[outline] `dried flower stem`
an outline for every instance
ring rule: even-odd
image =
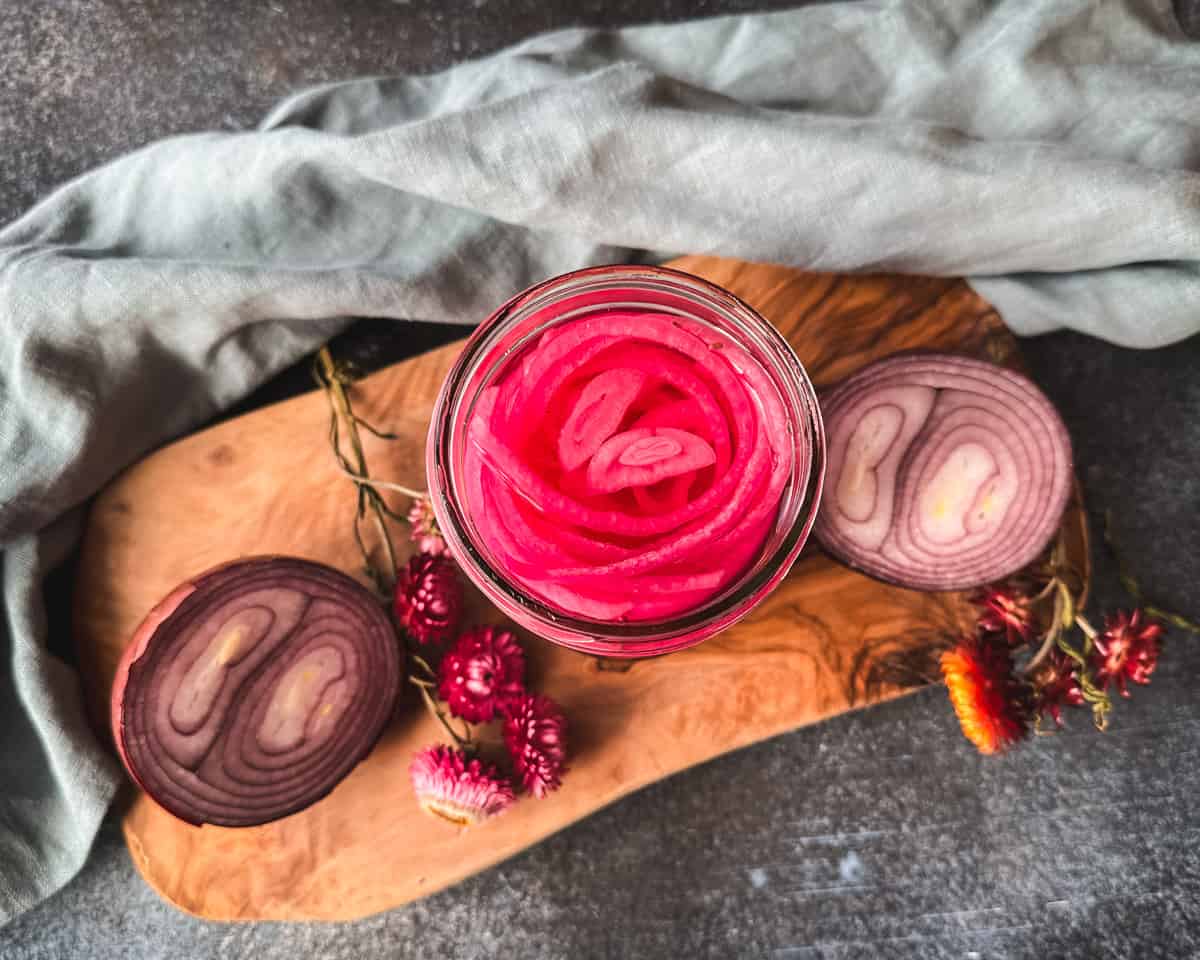
[[[425,679],[431,683],[435,682],[437,678],[437,674],[429,662],[419,655],[414,652],[410,652],[410,659],[416,665],[425,673]]]
[[[1077,677],[1084,700],[1092,706],[1094,724],[1099,731],[1106,730],[1112,707],[1111,699],[1106,691],[1094,683],[1089,663],[1089,658],[1094,648],[1094,640],[1098,633],[1082,615],[1076,614],[1073,621],[1083,634],[1084,640],[1082,650],[1074,648],[1068,641],[1064,632],[1060,631],[1057,637],[1057,647],[1077,664]]]
[[[1053,604],[1050,626],[1040,647],[1022,669],[1022,675],[1029,676],[1041,664],[1058,642],[1063,630],[1071,626],[1075,617],[1076,605],[1074,596],[1062,577],[1056,572],[1051,575],[1050,579],[1043,589],[1030,600],[1031,604],[1044,601],[1053,595]]]
[[[1143,591],[1139,583],[1126,566],[1116,544],[1112,529],[1112,510],[1105,510],[1104,541],[1118,568],[1118,577],[1122,585],[1134,600],[1148,615],[1167,622],[1176,627],[1200,635],[1200,622],[1188,618],[1178,613],[1158,606],[1145,600]]]
[[[1035,654],[1025,665],[1020,672],[1028,677],[1041,664],[1055,646],[1060,630],[1057,625],[1048,631],[1041,645]]]
[[[472,753],[478,747],[469,724],[464,721],[462,734],[455,730],[446,713],[439,705],[437,699],[431,691],[435,691],[437,686],[437,673],[428,661],[410,650],[409,655],[409,662],[419,669],[425,676],[420,678],[410,671],[409,681],[420,690],[427,709],[460,748]]]
[[[326,393],[330,407],[330,442],[338,469],[355,484],[359,496],[353,533],[363,556],[366,571],[382,595],[388,596],[395,587],[398,571],[397,556],[387,523],[388,519],[408,522],[407,518],[390,509],[379,490],[395,491],[415,500],[426,496],[423,492],[395,483],[371,478],[359,432],[360,427],[380,439],[394,440],[396,435],[379,430],[355,414],[347,386],[354,381],[345,368],[336,365],[327,346],[323,346],[317,353],[313,376]],[[417,676],[410,666],[408,679],[420,692],[427,709],[459,748],[473,753],[477,747],[470,725],[464,722],[462,731],[457,730],[436,699],[437,674],[429,662],[414,651],[407,633],[402,631],[409,664],[419,669],[423,676]],[[360,524],[368,510],[374,521],[386,560],[386,570],[381,571],[375,566],[371,551],[363,540]],[[349,455],[343,447],[342,432],[349,441]]]
[[[413,499],[418,499],[424,497],[425,493],[397,483],[376,479],[356,473],[339,462],[338,467],[340,471],[359,485],[377,489],[388,490],[398,492]],[[362,420],[355,420],[362,425]]]
[[[352,381],[345,371],[336,365],[327,345],[318,350],[314,372],[318,383],[324,388],[330,404],[330,440],[339,469],[355,482],[358,493],[358,504],[354,528],[355,538],[363,555],[365,568],[380,592],[386,595],[395,584],[397,575],[396,553],[386,522],[389,516],[396,517],[370,482],[366,460],[357,428],[364,423],[354,413],[346,386]],[[385,554],[386,568],[381,572],[374,564],[371,551],[362,538],[360,523],[369,509]],[[352,459],[344,452],[341,438],[342,428],[348,437]],[[372,427],[371,432],[378,434]]]
[[[1076,596],[1066,578],[1073,573],[1064,563],[1059,543],[1053,551],[1048,569],[1049,579],[1039,592],[1030,599],[1031,604],[1051,602],[1049,616],[1042,619],[1048,626],[1039,648],[1019,672],[1025,677],[1031,677],[1053,650],[1058,649],[1076,664],[1078,682],[1085,701],[1092,706],[1094,724],[1101,730],[1106,729],[1112,706],[1111,699],[1106,691],[1095,683],[1090,664],[1090,660],[1097,632],[1080,612]],[[1072,644],[1068,633],[1077,628],[1084,638],[1081,649]]]
[[[475,746],[469,725],[464,723],[464,731],[460,733],[454,729],[446,712],[441,709],[436,699],[430,691],[435,685],[423,679],[410,675],[409,679],[420,691],[427,708],[438,721],[459,748],[472,752]]]
[[[1068,561],[1066,544],[1061,532],[1053,547],[1044,570],[1047,580],[1038,592],[1030,597],[1028,602],[1032,606],[1043,604],[1053,596],[1053,603],[1049,620],[1050,625],[1039,648],[1020,671],[1023,676],[1030,676],[1054,649],[1062,632],[1072,626],[1078,606],[1077,594],[1081,594],[1083,578]]]
[[[1033,604],[1039,603],[1049,597],[1052,592],[1057,589],[1059,579],[1057,575],[1053,575],[1039,592],[1030,598],[1030,603]]]

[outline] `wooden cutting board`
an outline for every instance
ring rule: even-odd
[[[249,829],[188,826],[131,788],[122,823],[136,866],[154,889],[181,909],[212,919],[350,919],[381,911],[437,891],[523,849],[634,790],[717,755],[842,712],[891,698],[935,679],[937,652],[973,618],[963,596],[921,594],[881,584],[834,563],[810,544],[787,580],[751,618],[694,649],[635,664],[606,662],[526,637],[532,683],[562,703],[570,721],[571,771],[560,791],[544,801],[522,800],[509,813],[464,833],[419,812],[407,780],[408,760],[417,749],[440,738],[411,691],[376,750],[325,800],[280,822]],[[131,468],[96,500],[90,516],[75,595],[74,629],[93,717],[106,734],[107,701],[117,661],[129,636],[150,607],[179,582],[215,564],[246,554],[283,553],[321,560],[354,574],[362,566],[350,532],[356,494],[329,454],[327,401],[315,392],[243,416],[172,444]],[[820,390],[871,360],[915,346],[956,351],[1014,365],[1017,346],[993,309],[960,281],[891,276],[833,276],[706,257],[687,257],[673,264],[731,289],[776,324],[792,343]],[[390,367],[354,386],[357,410],[376,426],[402,435],[390,444],[366,436],[366,454],[374,476],[423,487],[423,443],[435,394],[460,346],[456,344]],[[1063,528],[1077,568],[1088,566],[1082,506],[1074,503]],[[499,619],[473,596],[475,620]]]

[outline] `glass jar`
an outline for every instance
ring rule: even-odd
[[[581,651],[608,657],[639,657],[663,654],[694,645],[743,618],[784,578],[810,534],[820,497],[825,465],[824,431],[814,388],[792,348],[765,319],[728,291],[698,277],[662,267],[619,265],[582,269],[535,285],[504,304],[474,332],[444,382],[435,405],[427,446],[427,478],[433,509],[448,546],[468,578],[510,619],[545,639]],[[770,400],[783,423],[768,425],[775,440],[794,449],[789,472],[777,466],[786,459],[772,456],[783,484],[774,516],[757,522],[766,531],[761,546],[737,577],[694,607],[653,619],[598,618],[571,611],[538,594],[490,544],[478,521],[483,504],[472,502],[465,462],[470,444],[482,445],[470,426],[489,390],[513,372],[548,329],[586,319],[595,322],[651,314],[692,334],[713,332],[711,350],[720,349],[721,341],[742,348],[728,352],[755,364],[754,377],[776,390],[779,402]],[[724,543],[736,542],[737,529],[727,529]],[[755,397],[761,428],[764,408]],[[475,500],[484,499],[475,485]]]

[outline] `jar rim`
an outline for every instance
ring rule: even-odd
[[[773,590],[787,573],[811,533],[823,487],[825,467],[825,437],[815,389],[796,353],[774,326],[736,295],[707,279],[671,267],[626,264],[587,267],[544,280],[515,295],[485,320],[469,338],[443,383],[434,406],[426,450],[427,481],[433,510],[449,549],[472,582],[506,615],[539,636],[574,649],[607,656],[634,657],[667,653],[697,643],[740,620]],[[647,290],[657,285],[667,294],[704,298],[706,308],[755,341],[747,351],[777,381],[785,377],[797,406],[782,398],[797,427],[807,433],[806,475],[790,477],[781,495],[775,528],[752,562],[730,585],[698,606],[658,620],[605,621],[570,615],[533,595],[492,563],[473,535],[461,505],[454,456],[455,428],[470,418],[469,385],[481,375],[493,376],[545,329],[563,319],[557,314],[503,349],[496,349],[520,322],[559,299],[605,283],[615,287],[637,281]],[[784,502],[790,498],[787,525],[780,526]]]

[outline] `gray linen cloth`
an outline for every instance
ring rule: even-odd
[[[1189,44],[1165,0],[884,0],[609,32],[576,30],[549,35],[435,76],[361,79],[304,92],[279,105],[256,132],[197,134],[156,143],[64,186],[0,234],[0,526],[4,659],[0,680],[0,922],[53,892],[80,868],[120,775],[84,723],[76,676],[48,653],[41,582],[77,542],[83,502],[129,462],[208,417],[329,336],[351,315],[472,323],[529,282],[584,265],[671,252],[708,252],[827,270],[894,270],[969,277],[1021,335],[1067,327],[1146,348],[1186,337],[1200,327],[1200,45]]]

